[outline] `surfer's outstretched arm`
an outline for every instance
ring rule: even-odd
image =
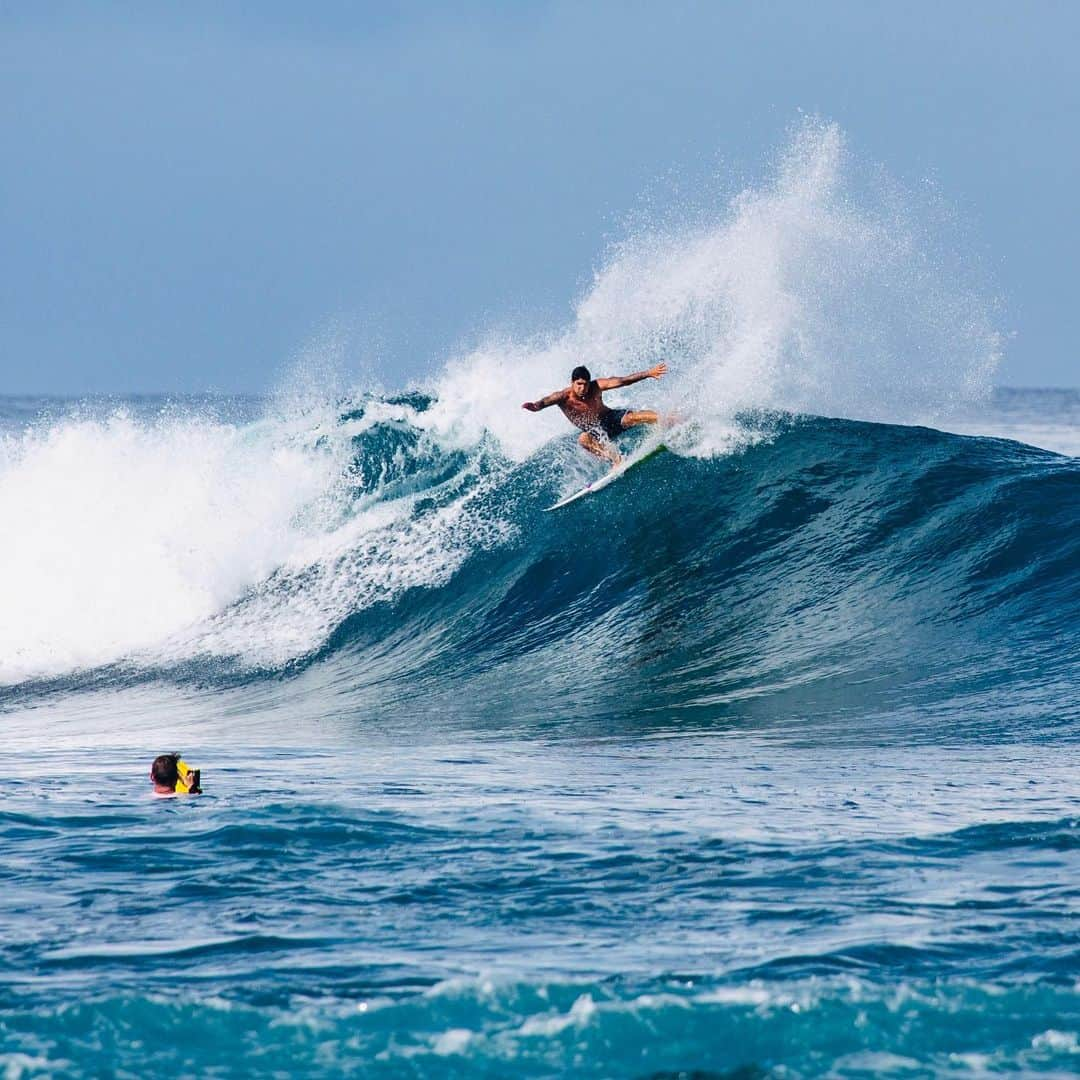
[[[565,399],[568,393],[568,388],[563,389],[552,393],[537,401],[523,403],[522,408],[528,411],[535,412],[559,403]]]
[[[625,376],[600,378],[596,380],[596,384],[601,391],[613,389],[634,384],[648,378],[660,379],[667,371],[667,363],[661,362],[650,369]]]

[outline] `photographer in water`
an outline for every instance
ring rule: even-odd
[[[153,760],[149,774],[154,787],[153,795],[161,797],[168,797],[183,794],[201,794],[201,769],[191,769],[181,758],[179,754],[162,754]]]

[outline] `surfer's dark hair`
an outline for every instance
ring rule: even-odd
[[[583,366],[578,366],[573,369],[571,376],[571,381],[573,382],[582,379],[591,383],[591,376],[589,370]]]
[[[159,756],[152,762],[151,775],[155,783],[162,786],[175,788],[179,775],[178,766],[179,754],[165,754]]]

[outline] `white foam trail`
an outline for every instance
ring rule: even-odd
[[[0,686],[123,661],[140,666],[167,665],[202,656],[235,658],[247,665],[279,666],[315,650],[347,615],[413,587],[442,585],[472,552],[503,540],[511,527],[475,505],[501,474],[456,475],[462,491],[418,516],[412,509],[430,490],[388,498],[378,473],[370,480],[355,473],[354,439],[377,424],[416,429],[415,409],[366,398],[362,417],[342,422],[339,403],[316,404],[308,394],[291,415],[276,414],[243,426],[205,419],[162,416],[146,422],[121,409],[103,419],[71,418],[0,438]],[[436,448],[420,445],[421,456]]]
[[[0,681],[8,683],[113,661],[213,615],[281,563],[304,537],[306,525],[297,515],[331,484],[339,469],[330,455],[316,455],[274,432],[188,418],[147,424],[121,411],[103,420],[73,419],[4,439],[0,451],[0,579]]]
[[[332,533],[312,537],[297,546],[268,579],[237,604],[210,621],[170,640],[159,652],[166,660],[202,655],[239,657],[248,665],[275,668],[315,651],[347,616],[414,587],[434,588],[446,583],[471,553],[502,543],[513,531],[510,524],[477,509],[478,500],[498,480],[492,475],[459,498],[414,520],[410,513],[420,495],[377,504],[357,514]]]
[[[632,372],[665,357],[673,369],[662,385],[650,382],[612,396],[613,403],[676,408],[698,419],[698,452],[711,453],[731,447],[731,418],[746,410],[780,410],[902,423],[932,421],[985,394],[1000,357],[1000,338],[992,324],[987,303],[963,284],[963,266],[920,228],[916,213],[886,180],[868,186],[856,178],[838,127],[809,121],[796,132],[771,184],[737,195],[708,226],[632,239],[613,251],[564,332],[538,343],[495,340],[450,364],[436,383],[439,405],[425,421],[445,436],[473,442],[488,432],[510,458],[521,461],[554,435],[569,431],[556,410],[529,416],[519,406],[567,383],[570,368],[582,362],[596,375]]]

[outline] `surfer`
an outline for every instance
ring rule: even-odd
[[[660,379],[667,371],[667,364],[662,362],[649,369],[631,375],[593,379],[585,366],[579,366],[572,371],[570,385],[537,401],[523,403],[522,408],[534,412],[557,404],[568,420],[582,431],[577,441],[585,450],[615,467],[621,462],[621,457],[613,442],[625,429],[642,424],[656,424],[660,418],[655,410],[612,409],[604,404],[602,397],[604,391],[630,385],[648,378]]]

